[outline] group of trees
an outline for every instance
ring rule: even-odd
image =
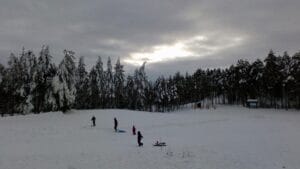
[[[124,108],[137,110],[154,111],[168,111],[176,109],[188,103],[209,100],[210,105],[216,102],[227,104],[245,104],[246,100],[250,98],[257,98],[261,106],[267,107],[284,108],[300,108],[300,53],[296,53],[291,58],[286,52],[281,56],[276,56],[271,50],[263,62],[259,59],[251,63],[245,60],[239,60],[237,64],[225,69],[199,69],[191,75],[187,73],[183,76],[179,72],[174,75],[167,78],[161,76],[152,82],[148,80],[145,71],[145,64],[134,71],[133,75],[125,76],[123,67],[119,58],[113,68],[110,58],[107,60],[106,71],[103,67],[102,57],[98,57],[96,64],[92,67],[90,71],[87,71],[84,61],[84,57],[80,57],[76,66],[74,52],[65,50],[64,57],[57,67],[52,61],[52,57],[47,46],[42,48],[37,58],[32,51],[23,49],[19,57],[11,53],[7,67],[0,64],[0,112],[8,114],[22,114],[55,111],[60,110],[64,112],[72,108],[81,109],[112,108]]]
[[[271,50],[268,55],[263,61],[259,59],[251,63],[246,60],[239,60],[236,65],[233,65],[225,69],[209,69],[205,70],[199,69],[192,75],[187,75],[183,77],[177,74],[174,79],[182,79],[185,83],[183,90],[179,90],[179,96],[185,103],[196,102],[200,100],[209,99],[212,104],[217,101],[217,102],[225,104],[246,104],[247,99],[257,99],[261,107],[278,108],[300,108],[300,52],[296,53],[291,58],[286,51],[282,56],[276,56],[272,50]]]
[[[42,48],[37,58],[31,50],[26,51],[24,48],[19,57],[13,54],[9,57],[8,66],[6,67],[0,64],[0,112],[3,114],[21,114],[36,113],[60,110],[64,112],[72,108],[81,109],[110,108],[126,108],[142,110],[146,110],[146,92],[149,86],[145,72],[145,64],[136,70],[133,76],[128,76],[127,81],[119,58],[113,68],[110,58],[108,58],[106,70],[103,69],[103,63],[100,56],[96,63],[88,73],[84,61],[84,57],[80,57],[77,65],[75,61],[75,52],[64,50],[64,57],[57,67],[52,61],[52,57],[47,46]]]

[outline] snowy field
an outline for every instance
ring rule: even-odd
[[[188,109],[171,113],[155,113],[121,110],[75,110],[71,113],[65,115],[59,112],[48,113],[36,115],[18,116],[0,118],[0,169],[283,169],[300,169],[300,111],[293,110],[255,109],[249,109],[241,107],[223,106],[218,106],[216,110],[192,110]],[[135,124],[136,128],[141,131],[144,137],[144,147],[137,147],[136,136],[131,135],[131,124]],[[119,118],[119,128],[124,129],[128,133],[114,133],[113,128],[113,117]],[[168,146],[161,148],[151,146],[156,140],[165,141]],[[90,119],[94,114],[97,119],[97,126],[92,129]]]

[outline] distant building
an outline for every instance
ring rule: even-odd
[[[249,108],[257,108],[258,106],[258,100],[256,99],[247,99],[246,106]]]

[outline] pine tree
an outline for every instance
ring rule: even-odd
[[[224,88],[226,97],[229,104],[233,104],[236,103],[237,97],[236,99],[237,92],[235,86],[236,81],[235,76],[235,68],[232,64],[229,68],[225,69],[224,74]]]
[[[152,112],[154,111],[153,106],[154,106],[155,96],[154,87],[152,83],[150,82],[148,82],[148,86],[145,91],[145,110]]]
[[[208,84],[209,86],[207,79],[206,72],[201,69],[198,69],[193,75],[193,80],[195,85],[194,88],[194,92],[191,92],[195,94],[195,101],[203,100],[205,98],[209,96],[208,93]]]
[[[262,98],[263,96],[264,91],[263,90],[262,85],[264,66],[263,62],[261,60],[257,59],[257,60],[253,62],[250,66],[249,70],[249,74],[248,78],[249,78],[248,82],[249,90],[249,97],[253,99],[254,98]]]
[[[135,84],[134,79],[133,77],[129,75],[127,78],[126,83],[125,89],[126,91],[126,100],[125,98],[126,102],[127,108],[132,109],[136,109],[137,95],[136,85]]]
[[[185,90],[186,88],[184,96],[185,98],[185,102],[188,103],[194,102],[195,101],[194,97],[195,98],[197,94],[194,92],[196,91],[195,88],[196,85],[195,84],[193,77],[191,76],[186,72],[185,79]]]
[[[19,109],[18,108],[21,103],[23,100],[22,93],[20,90],[23,84],[23,80],[21,75],[22,71],[21,65],[18,58],[12,53],[9,58],[8,65],[7,73],[5,77],[4,78],[4,90],[6,94],[7,98],[6,101],[6,105],[7,113],[10,113],[8,114],[12,115],[15,113],[20,113]]]
[[[184,77],[179,73],[181,72],[177,72],[174,76],[173,78],[175,85],[175,86],[177,90],[178,98],[177,100],[178,102],[176,106],[177,106],[178,109],[179,107],[179,105],[183,105],[184,103],[184,99],[183,99],[185,91],[184,81]]]
[[[157,78],[154,86],[155,94],[155,99],[154,101],[156,105],[156,111],[159,111],[160,112],[164,111],[164,103],[163,105],[164,99],[164,82],[163,84],[164,80],[164,77],[162,76],[158,78]]]
[[[36,73],[34,77],[35,87],[33,91],[33,96],[34,112],[38,113],[42,111],[44,112],[49,111],[57,110],[58,106],[54,95],[54,89],[52,81],[57,72],[56,68],[57,69],[52,61],[52,56],[50,55],[49,48],[48,46],[43,46],[40,52],[40,54],[38,60],[37,69]]]
[[[94,84],[97,84],[97,90],[98,96],[96,96],[100,99],[98,99],[96,107],[100,107],[105,108],[106,104],[107,104],[106,95],[105,86],[106,84],[105,73],[103,69],[103,63],[101,57],[99,56],[94,69],[95,71],[95,76],[93,80],[97,83]]]
[[[75,107],[79,109],[89,108],[88,107],[88,98],[89,100],[88,89],[89,83],[88,74],[85,68],[84,57],[80,57],[77,70],[76,73],[76,86],[75,84],[76,90]]]
[[[56,95],[58,101],[59,109],[65,112],[71,109],[74,103],[75,99],[76,92],[75,83],[75,72],[76,68],[74,60],[75,59],[73,51],[70,51],[64,50],[64,54],[65,54],[64,58],[60,64],[58,70],[57,74],[54,79],[54,84],[55,84],[54,88]]]
[[[93,67],[90,72],[89,75],[89,89],[88,87],[89,102],[88,100],[89,106],[87,107],[92,108],[99,108],[101,103],[99,102],[101,102],[100,98],[102,91],[100,91],[98,84],[99,84],[98,77],[98,75],[96,67]]]
[[[146,95],[145,93],[148,87],[148,82],[145,70],[145,66],[146,62],[144,62],[142,66],[137,70],[135,72],[134,77],[135,89],[137,92],[137,97],[136,108],[139,110],[144,110],[146,106],[145,104],[146,102]]]
[[[124,95],[125,97],[124,88],[124,83],[125,77],[123,67],[120,62],[120,59],[118,59],[115,66],[114,83],[115,99],[115,103],[117,108],[123,108],[125,106],[124,103]]]
[[[243,60],[239,60],[236,66],[235,67],[235,87],[237,91],[237,94],[238,102],[243,104],[244,106],[245,104],[249,94],[249,88],[248,83],[249,85],[248,78],[250,67],[250,63],[247,61]]]
[[[110,57],[108,57],[107,64],[107,70],[105,72],[105,88],[107,103],[106,107],[110,108],[114,108],[115,107],[114,98],[115,100],[114,85],[114,81],[113,77],[112,66]]]
[[[286,108],[290,107],[288,106],[289,104],[288,99],[287,99],[290,92],[289,88],[290,90],[291,88],[289,87],[294,87],[293,84],[293,79],[291,73],[292,66],[291,62],[291,58],[288,54],[286,50],[283,55],[283,57],[280,57],[280,59],[278,65],[280,73],[280,80],[282,87],[281,105],[282,108]]]
[[[281,85],[282,86],[280,81],[281,75],[279,69],[280,71],[278,64],[278,59],[275,55],[273,51],[271,50],[265,60],[265,68],[263,76],[264,78],[265,89],[269,95],[271,103],[271,107],[277,107],[276,103],[275,105],[276,99],[276,98],[280,97],[281,89],[282,89]]]
[[[36,74],[37,70],[37,63],[36,58],[32,51],[30,51],[24,52],[24,48],[20,58],[21,78],[23,83],[22,84],[18,90],[20,90],[20,95],[21,93],[22,100],[18,107],[19,110],[18,111],[24,113],[22,114],[26,114],[31,113],[34,108],[32,98],[33,100],[33,91],[36,86],[36,85],[33,79]]]

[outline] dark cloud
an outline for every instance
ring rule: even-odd
[[[300,28],[299,13],[300,0],[254,0],[250,1],[242,0],[229,0],[225,1],[213,0],[197,0],[193,1],[171,0],[154,0],[150,1],[142,0],[52,0],[12,0],[0,2],[0,62],[5,63],[10,52],[18,53],[23,47],[34,50],[36,55],[43,44],[48,44],[56,62],[61,61],[63,49],[70,49],[75,51],[77,56],[86,56],[86,64],[90,67],[95,63],[97,56],[112,57],[113,62],[119,57],[123,60],[133,53],[152,52],[156,46],[165,45],[171,45],[177,42],[184,42],[195,56],[181,57],[161,63],[149,63],[147,68],[150,76],[173,73],[177,71],[193,71],[199,67],[207,68],[227,66],[234,63],[240,58],[251,60],[265,57],[269,50],[273,49],[280,54],[287,49],[291,55],[298,50],[300,41],[299,32]],[[242,38],[241,44],[222,48],[231,43],[233,38]],[[209,37],[204,41],[190,40],[199,35]],[[126,64],[125,68],[129,71],[133,70],[135,66]],[[221,48],[202,57],[203,53],[209,53],[213,47]]]

